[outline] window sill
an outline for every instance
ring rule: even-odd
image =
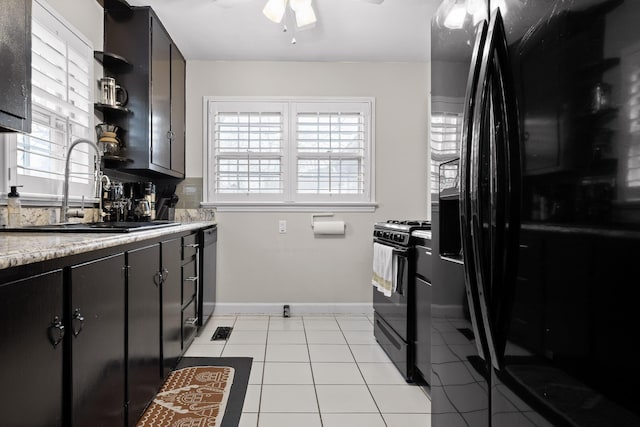
[[[201,208],[214,208],[219,212],[315,212],[328,209],[334,212],[375,212],[378,203],[372,202],[338,203],[339,202],[315,203],[291,203],[257,202],[245,203],[231,202],[201,202]]]

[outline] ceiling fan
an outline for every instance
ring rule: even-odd
[[[316,24],[317,20],[312,4],[312,0],[267,0],[262,12],[270,20],[276,23],[281,23],[285,21],[283,29],[284,33],[288,31],[287,22],[293,15],[295,18],[295,25],[294,30],[302,30],[311,28]],[[221,7],[226,8],[249,2],[254,0],[212,0],[215,4]],[[377,4],[381,4],[384,0],[358,0],[365,2]],[[295,34],[290,42],[296,44]]]

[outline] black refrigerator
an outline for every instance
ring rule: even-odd
[[[611,426],[640,426],[640,359],[636,350],[640,336],[640,0],[444,0],[432,20],[431,105],[431,165],[433,237],[432,370],[432,427]]]

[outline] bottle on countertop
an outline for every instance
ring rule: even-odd
[[[11,186],[10,188],[11,190],[8,195],[7,207],[8,213],[8,227],[19,227],[22,225],[21,214],[21,203],[19,198],[19,194],[17,191],[17,187],[23,187],[21,186]]]

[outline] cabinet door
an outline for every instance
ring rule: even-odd
[[[70,311],[67,315],[69,328],[68,335],[71,342],[71,425],[92,427],[99,426],[123,426],[125,418],[125,295],[124,254],[118,254],[113,256],[71,267]]]
[[[151,97],[151,164],[170,170],[171,164],[171,154],[170,133],[171,107],[170,103],[171,89],[171,43],[168,36],[157,19],[151,17],[151,71],[150,75]]]
[[[61,269],[52,272],[18,281],[0,285],[0,337],[2,337],[2,351],[0,351],[0,383],[4,389],[1,406],[0,424],[8,426],[62,426],[63,358],[62,330],[55,324],[63,318],[63,277]]]
[[[171,50],[171,133],[172,137],[171,144],[171,169],[176,172],[184,174],[185,170],[185,90],[186,68],[185,59],[175,45],[172,45]]]
[[[128,349],[127,359],[128,377],[127,382],[128,426],[134,426],[148,404],[153,398],[162,384],[162,376],[160,316],[160,245],[151,246],[127,252],[128,277],[127,275]]]
[[[162,342],[164,373],[165,377],[175,367],[181,354],[181,293],[182,289],[181,276],[181,238],[161,242],[162,276],[163,276],[162,291]]]
[[[31,132],[31,103],[30,99],[31,91],[31,0],[3,0],[2,5],[3,10],[0,14],[0,72],[0,95],[0,131],[8,129],[27,132]]]
[[[431,284],[421,279],[416,277],[415,281],[416,291],[416,345],[415,349],[416,353],[416,366],[422,375],[423,379],[431,385],[431,292],[432,294]]]

